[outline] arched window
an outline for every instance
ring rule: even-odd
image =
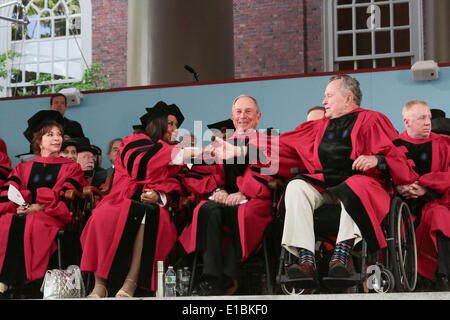
[[[7,96],[11,96],[35,94],[40,94],[47,90],[53,91],[56,84],[69,83],[81,80],[83,72],[91,63],[91,5],[89,0],[22,0],[24,10],[17,6],[10,10],[10,17],[23,20],[25,15],[29,22],[25,25],[10,23],[8,49],[20,54],[13,58],[10,64],[10,76],[7,82]]]
[[[325,71],[330,71],[403,66],[410,66],[415,62],[423,59],[423,25],[422,0],[323,0],[324,10],[324,37]]]

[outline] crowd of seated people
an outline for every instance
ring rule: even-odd
[[[167,260],[178,242],[185,255],[196,254],[202,261],[202,271],[193,289],[196,295],[231,295],[238,289],[240,264],[259,248],[266,228],[273,219],[271,181],[281,179],[286,187],[278,204],[278,215],[282,215],[280,246],[294,256],[294,262],[285,269],[289,279],[312,278],[319,282],[315,253],[314,211],[325,204],[337,204],[341,209],[337,235],[328,266],[328,277],[347,278],[354,272],[350,252],[364,238],[371,253],[388,246],[381,227],[388,212],[394,186],[409,206],[414,216],[418,258],[419,290],[448,290],[448,277],[450,270],[450,139],[449,120],[442,110],[431,110],[426,101],[414,100],[405,104],[402,114],[406,131],[399,135],[385,114],[361,107],[362,93],[357,80],[347,75],[338,75],[330,78],[322,105],[309,108],[306,120],[293,130],[279,135],[267,135],[257,128],[262,115],[258,101],[253,96],[239,95],[231,105],[231,118],[208,126],[215,132],[213,140],[201,148],[190,133],[177,142],[178,129],[185,119],[179,106],[161,101],[146,110],[129,136],[110,140],[106,154],[112,165],[107,169],[102,169],[102,150],[91,143],[77,122],[64,118],[66,100],[62,94],[52,97],[50,110],[39,111],[29,119],[25,134],[36,157],[12,167],[4,141],[0,139],[0,294],[2,298],[10,297],[15,288],[25,283],[40,280],[51,266],[56,247],[55,234],[72,222],[64,192],[91,186],[101,189],[110,177],[109,189],[97,202],[80,235],[82,254],[79,264],[83,273],[94,275],[88,298],[132,297],[139,293],[157,291],[156,261]],[[173,196],[188,200],[191,209],[181,228],[168,211]],[[10,188],[17,188],[25,200],[25,204],[17,204],[7,196]]]

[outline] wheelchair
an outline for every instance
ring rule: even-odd
[[[367,244],[364,239],[356,245],[351,254],[354,263],[355,271],[350,278],[333,278],[324,276],[319,283],[310,278],[300,279],[289,279],[286,273],[286,268],[293,264],[296,258],[284,248],[281,249],[279,267],[276,277],[276,281],[285,295],[297,295],[305,293],[315,293],[325,290],[329,292],[374,292],[383,293],[396,291],[401,292],[413,292],[417,282],[417,257],[414,227],[412,216],[408,206],[399,195],[394,195],[391,200],[389,213],[382,222],[382,229],[388,246],[376,252],[368,252]],[[319,275],[327,270],[330,256],[335,243],[330,237],[337,235],[337,229],[339,225],[340,205],[324,205],[315,211],[314,216],[316,239],[316,250],[315,254]]]

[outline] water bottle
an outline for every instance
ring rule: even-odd
[[[191,276],[191,273],[188,266],[183,268],[183,273],[181,281],[181,283],[183,290],[183,295],[186,296],[188,295],[189,288]]]
[[[183,273],[183,269],[182,268],[178,268],[176,272],[176,279],[177,283],[176,288],[177,295],[182,296],[184,295],[184,290],[182,282]]]
[[[164,295],[167,297],[175,297],[176,295],[176,274],[172,266],[168,266],[168,269],[165,274],[165,286]]]

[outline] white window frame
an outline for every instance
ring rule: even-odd
[[[424,60],[423,20],[423,13],[422,0],[390,0],[378,1],[370,0],[370,3],[357,3],[353,0],[351,4],[337,6],[337,0],[323,0],[323,18],[322,22],[323,32],[323,37],[324,71],[338,71],[338,63],[342,61],[353,61],[353,69],[358,69],[357,61],[366,60],[372,60],[372,67],[376,69],[376,59],[382,59],[391,58],[392,67],[395,67],[395,58],[408,56],[412,58],[412,64],[416,61]],[[356,30],[355,15],[355,11],[357,7],[367,7],[371,5],[390,5],[390,26],[376,29],[360,29]],[[393,5],[396,3],[409,3],[409,26],[393,26]],[[398,53],[394,52],[394,30],[400,30],[403,29],[410,29],[410,51]],[[372,48],[372,53],[367,55],[356,55],[356,33],[371,32]],[[390,31],[391,49],[391,53],[376,54],[375,41],[375,31]],[[352,8],[352,29],[347,31],[337,31],[337,8]],[[352,34],[353,44],[353,54],[350,56],[338,57],[338,34]]]
[[[91,0],[78,0],[80,5],[81,17],[81,34],[76,36],[76,37],[78,45],[81,50],[80,73],[82,75],[84,71],[92,62],[92,9]],[[12,49],[14,42],[15,44],[26,40],[12,41],[11,36],[11,29],[12,23],[4,20],[0,20],[0,49],[0,53],[2,53]],[[0,93],[0,97],[11,96],[14,89],[16,88],[31,87],[34,85],[28,82],[14,83],[10,83],[10,78],[4,80],[0,78],[0,83],[5,89]],[[58,80],[52,80],[39,85],[51,86],[53,90],[54,85],[61,83],[68,83],[80,80],[80,79],[62,79]],[[0,9],[0,15],[8,17],[12,17],[14,6],[10,6]],[[60,37],[41,39],[31,41],[51,41],[54,47],[54,40],[68,39],[74,36],[66,34],[66,36]],[[14,58],[13,64],[22,63],[24,57]],[[67,53],[65,58],[63,57],[58,60],[65,61],[66,63],[70,60],[68,56],[68,41],[67,44]],[[54,60],[54,49],[53,52],[53,57],[47,62],[52,64],[57,60]],[[11,2],[11,0],[0,0],[0,4]],[[40,87],[38,90],[38,95],[40,92]]]

